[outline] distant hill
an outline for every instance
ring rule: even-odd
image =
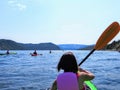
[[[116,41],[114,41],[106,46],[102,48],[104,49],[101,50],[113,50],[120,51],[120,40]],[[92,50],[93,49],[95,45],[90,45],[90,46],[80,49],[81,50]]]
[[[116,41],[114,41],[106,46],[104,49],[107,50],[113,50],[120,51],[120,40]]]
[[[60,50],[60,48],[56,45],[52,43],[46,43],[32,44],[25,44],[16,42],[11,40],[1,39],[0,40],[0,49],[3,50],[8,50],[6,49],[13,50],[35,50],[33,49],[40,50]]]
[[[60,50],[60,48],[56,45],[52,43],[40,43],[38,44],[26,44],[22,45],[25,46],[23,47],[29,50],[35,50],[33,49],[42,50]]]
[[[21,50],[25,49],[22,45],[16,42],[11,40],[1,39],[0,40],[0,49],[3,50],[8,50],[8,49],[12,50],[17,49],[17,50]]]
[[[90,45],[76,44],[64,44],[56,45],[52,43],[44,43],[34,44],[30,43],[26,44],[16,42],[11,40],[1,39],[0,40],[0,50],[36,50],[34,49],[39,50],[90,50],[94,48],[94,45]],[[115,50],[120,51],[120,40],[116,41],[114,41],[106,46],[106,47],[103,48],[103,50]]]
[[[88,45],[87,47],[79,49],[82,50],[92,50],[93,49],[95,45]]]
[[[61,50],[77,50],[87,47],[89,45],[77,44],[59,44],[61,45],[57,45],[59,46]]]

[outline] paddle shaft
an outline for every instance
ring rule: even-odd
[[[84,61],[85,63],[85,60],[97,49],[93,49],[84,59],[80,62],[79,67]]]

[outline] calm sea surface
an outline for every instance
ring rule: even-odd
[[[30,56],[30,53],[34,51],[10,51],[13,52],[17,52],[17,54],[9,55],[1,55],[0,58],[0,90],[45,90],[45,89],[50,87],[53,81],[56,77],[58,74],[57,70],[56,69],[57,64],[60,58],[65,51],[52,51],[51,55],[48,50],[44,51],[36,51],[40,54],[44,54],[43,55],[35,56]],[[99,90],[120,90],[120,53],[116,51],[95,51],[81,66],[81,67],[90,71],[94,73],[96,77],[95,78],[92,82],[95,84],[98,89]],[[77,62],[80,63],[80,61],[91,51],[72,51],[76,57],[77,58]],[[2,52],[6,52],[4,51],[0,51],[0,53]]]

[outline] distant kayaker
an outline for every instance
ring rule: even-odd
[[[6,53],[6,54],[10,54],[8,49]]]
[[[50,49],[49,53],[52,53]]]
[[[80,68],[78,68],[78,65],[75,57],[72,52],[68,52],[64,54],[63,55],[60,60],[57,66],[58,73],[61,69],[64,71],[64,72],[58,75],[56,80],[54,81],[52,85],[51,90],[58,90],[56,89],[61,90],[85,90],[86,86],[85,88],[84,81],[95,79],[94,78],[94,74],[86,70],[84,70]]]
[[[33,53],[33,54],[37,55],[36,49]]]

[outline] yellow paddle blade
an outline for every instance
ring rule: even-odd
[[[119,33],[120,29],[119,23],[118,22],[114,22],[107,28],[106,29],[101,35],[97,41],[95,47],[93,48],[97,50],[101,49],[107,45],[108,43],[109,42]]]

